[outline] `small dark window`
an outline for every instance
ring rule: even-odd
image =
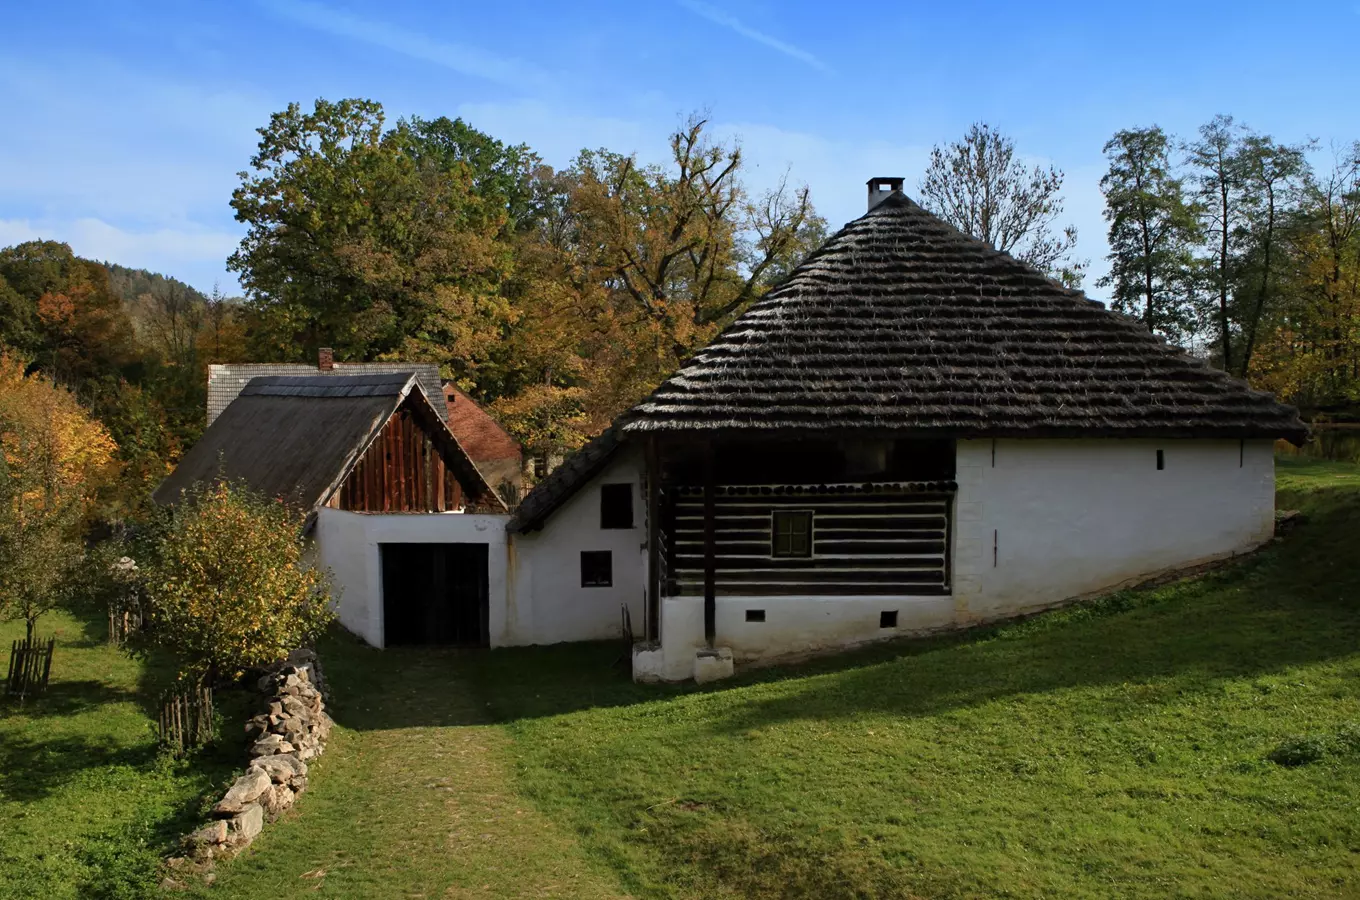
[[[607,587],[612,586],[612,556],[611,551],[582,551],[580,555],[581,567],[581,587]]]
[[[766,621],[766,614],[764,609],[747,609],[745,612],[745,621],[750,622],[762,623]]]
[[[549,474],[548,469],[548,458],[546,452],[537,452],[531,458],[531,472],[532,476],[536,481],[544,478]]]
[[[897,628],[898,611],[894,610],[889,611],[882,611],[880,614],[880,628]]]
[[[601,486],[601,509],[600,528],[605,529],[630,529],[634,527],[633,510],[633,486],[629,484],[606,484]]]
[[[807,558],[812,556],[812,523],[813,515],[811,511],[777,511],[772,514],[772,541],[771,556],[777,558]]]
[[[1164,470],[1164,451],[1159,448],[1156,452],[1156,466],[1157,470]]]

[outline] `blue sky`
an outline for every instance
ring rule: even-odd
[[[52,2],[11,5],[0,47],[0,246],[35,237],[65,240],[84,255],[174,274],[201,288],[237,289],[224,263],[242,233],[227,203],[256,143],[255,129],[289,102],[357,96],[382,101],[390,116],[459,116],[504,140],[530,143],[551,165],[564,166],[579,148],[605,146],[659,162],[668,131],[691,110],[709,111],[719,135],[742,140],[755,189],[770,185],[785,172],[810,185],[819,210],[836,226],[862,213],[867,177],[903,174],[912,193],[932,144],[956,138],[974,121],[986,121],[1013,136],[1022,154],[1066,170],[1067,218],[1079,228],[1079,251],[1100,274],[1106,249],[1098,183],[1105,166],[1100,147],[1118,129],[1155,122],[1182,136],[1222,111],[1282,140],[1319,139],[1323,145],[1360,139],[1360,68],[1353,64],[1360,9],[1355,3],[1076,3],[774,2],[770,0],[578,0],[572,3],[265,0],[213,4],[176,2]]]

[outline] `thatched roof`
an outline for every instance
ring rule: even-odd
[[[782,284],[752,306],[623,419],[624,435],[651,432],[739,432],[859,430],[942,437],[1278,437],[1301,443],[1307,431],[1293,409],[1166,344],[1139,324],[1051,281],[1033,269],[946,225],[897,191],[837,233]]]
[[[287,376],[254,377],[208,428],[154,495],[156,503],[173,504],[192,485],[220,477],[243,481],[253,489],[272,498],[279,497],[309,512],[328,500],[392,416],[408,402],[437,443],[442,443],[451,468],[470,496],[503,510],[503,504],[478,472],[420,386],[414,372],[390,374]]]

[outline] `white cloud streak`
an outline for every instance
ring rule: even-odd
[[[540,89],[552,84],[547,75],[522,60],[504,57],[467,45],[437,40],[420,33],[362,17],[309,0],[265,0],[263,5],[274,14],[314,30],[376,46],[410,58],[443,67],[462,74],[519,89]]]
[[[693,13],[713,23],[726,28],[752,41],[756,42],[823,72],[831,73],[830,67],[813,54],[803,49],[745,25],[734,16],[699,0],[679,0],[680,4]]]

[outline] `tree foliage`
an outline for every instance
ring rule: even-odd
[[[433,361],[480,401],[491,402],[512,430],[534,450],[574,448],[672,372],[678,363],[797,264],[826,234],[805,189],[786,184],[754,197],[742,182],[741,148],[710,139],[704,119],[691,118],[671,136],[669,165],[641,165],[634,157],[605,150],[583,151],[566,170],[553,171],[525,146],[508,146],[458,120],[412,118],[387,129],[380,105],[368,100],[318,101],[309,113],[294,105],[272,118],[232,203],[249,232],[231,261],[248,291],[254,354],[265,359],[311,359],[318,346],[332,346],[341,359],[356,361],[396,358]]]
[[[974,124],[961,140],[933,147],[928,168],[918,188],[923,206],[961,231],[1027,263],[1072,287],[1078,287],[1086,264],[1073,258],[1077,236],[1075,227],[1068,224],[1055,233],[1054,228],[1063,211],[1061,192],[1064,176],[1057,167],[1026,166],[1016,158],[1014,141],[983,123]]]
[[[185,674],[211,672],[226,676],[272,662],[312,640],[332,620],[331,597],[326,573],[303,562],[301,536],[303,515],[278,501],[270,501],[224,480],[186,494],[169,512],[155,540],[150,561],[139,566],[151,640],[178,656]]]
[[[84,528],[102,488],[116,475],[115,444],[108,432],[82,409],[71,393],[40,374],[27,374],[22,359],[0,348],[0,615],[24,619],[31,639],[38,617],[62,601],[65,587],[82,559]]]
[[[1103,148],[1111,166],[1100,183],[1106,199],[1105,219],[1109,222],[1110,271],[1097,285],[1113,288],[1113,307],[1138,318],[1152,331],[1176,340],[1193,329],[1194,247],[1200,236],[1195,207],[1187,200],[1182,181],[1173,174],[1169,137],[1157,126],[1118,132]]]

